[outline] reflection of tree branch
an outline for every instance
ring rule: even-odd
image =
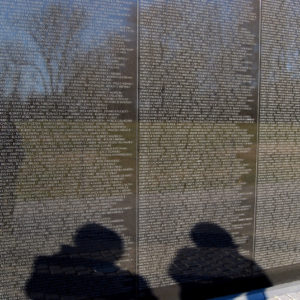
[[[41,77],[42,82],[44,91],[46,93],[48,92],[47,87],[47,85],[45,77],[43,74],[43,73],[40,69],[40,68],[35,65],[32,65],[32,68],[36,70],[39,74]]]
[[[8,42],[3,47],[0,51],[3,56],[5,57],[5,61],[2,65],[1,73],[0,78],[1,85],[0,90],[0,96],[4,96],[5,92],[9,89],[14,97],[18,98],[20,97],[19,93],[22,76],[22,71],[23,67],[30,65],[30,60],[26,57],[25,52],[18,48],[14,43]],[[10,82],[10,85],[7,83]]]
[[[85,17],[85,13],[83,10],[73,9],[72,12],[69,23],[71,24],[68,28],[66,36],[66,40],[63,46],[60,62],[58,64],[58,82],[62,81],[63,76],[65,76],[64,71],[67,67],[68,63],[68,56],[67,58],[68,51],[71,47],[71,43],[74,39],[75,36],[80,30],[83,26],[83,24]]]
[[[75,81],[80,78],[80,77],[84,71],[86,67],[86,65],[85,63],[81,63],[79,68],[76,68],[76,71],[73,71],[72,77],[67,80],[66,81],[64,87],[64,92],[68,91],[74,82]]]
[[[85,18],[85,14],[84,10],[74,8],[70,14],[61,5],[53,4],[46,8],[46,10],[40,13],[31,16],[26,30],[36,45],[39,53],[43,60],[46,71],[47,72],[49,89],[44,88],[45,92],[49,92],[53,95],[63,90],[67,73],[69,73],[70,59],[76,50],[75,44],[76,36],[82,28]],[[43,78],[42,79],[45,88],[47,81]]]

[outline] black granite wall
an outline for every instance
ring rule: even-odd
[[[97,0],[0,0],[0,284],[0,299],[194,299],[205,299],[215,296],[237,293],[299,278],[300,264],[300,206],[299,101],[300,89],[300,53],[299,20],[300,3],[290,0]]]

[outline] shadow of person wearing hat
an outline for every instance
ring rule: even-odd
[[[36,259],[34,263],[34,271],[25,288],[27,294],[30,299],[97,299],[105,300],[126,299],[156,299],[148,288],[138,294],[136,288],[138,280],[143,286],[147,286],[143,278],[125,270],[121,269],[114,263],[120,259],[124,251],[124,246],[121,237],[113,231],[103,226],[95,224],[87,224],[77,231],[74,240],[75,247],[63,245],[59,253],[52,256],[41,256]]]
[[[191,230],[190,236],[197,247],[185,248],[179,250],[175,259],[169,268],[169,275],[180,285],[181,291],[181,300],[205,299],[244,292],[252,290],[264,288],[271,285],[270,281],[259,266],[253,261],[240,255],[238,251],[238,246],[234,243],[230,234],[218,225],[210,223],[198,223]]]

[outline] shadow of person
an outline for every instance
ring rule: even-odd
[[[34,270],[31,278],[27,281],[25,289],[27,294],[30,299],[99,299],[103,300],[128,299],[156,299],[152,294],[150,289],[146,289],[138,295],[136,287],[138,281],[146,285],[144,279],[125,270],[120,269],[115,263],[123,255],[123,242],[120,236],[113,231],[97,224],[87,224],[78,230],[74,239],[75,247],[63,245],[59,253],[52,256],[41,256],[36,259],[34,263]]]
[[[14,208],[15,204],[15,187],[19,169],[24,157],[24,151],[22,145],[22,140],[16,126],[9,113],[0,112],[0,236],[4,233],[11,233]]]
[[[197,247],[191,248],[184,248],[178,251],[176,258],[169,268],[169,275],[180,285],[181,291],[181,300],[206,299],[233,294],[237,294],[248,291],[267,287],[271,285],[270,281],[259,266],[253,261],[242,256],[238,252],[238,247],[233,241],[231,235],[218,225],[210,223],[197,223],[191,231],[190,236]]]

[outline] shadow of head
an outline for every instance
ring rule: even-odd
[[[216,224],[203,222],[204,223],[199,223],[194,226],[190,232],[190,236],[194,243],[199,247],[223,248],[229,248],[234,249],[239,247],[234,243],[232,238],[230,234],[224,229]]]
[[[112,261],[117,260],[121,257],[124,251],[124,247],[122,238],[115,232],[103,226],[96,224],[87,224],[77,230],[74,239],[74,243],[77,251],[81,253],[87,253],[85,252],[94,253],[99,253],[108,260]]]

